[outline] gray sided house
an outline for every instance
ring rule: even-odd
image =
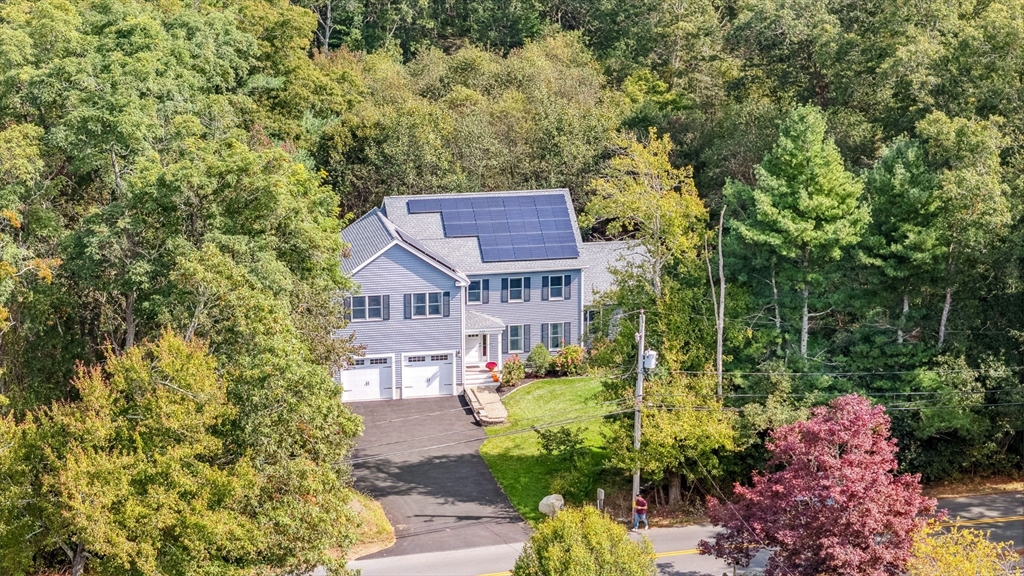
[[[611,286],[612,277],[608,270],[625,248],[621,242],[583,243],[567,189],[444,195],[392,196],[341,232],[349,247],[341,267],[361,288],[347,303],[350,322],[341,335],[355,334],[356,342],[364,347],[363,355],[337,373],[345,401],[407,398],[458,394],[465,386],[494,385],[487,363],[493,362],[499,369],[511,354],[525,355],[538,342],[554,352],[569,344],[582,342],[587,308],[597,294]]]

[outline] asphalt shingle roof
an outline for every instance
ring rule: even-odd
[[[614,268],[628,267],[632,256],[637,254],[638,248],[631,246],[631,243],[624,241],[608,241],[604,242],[586,242],[581,245],[581,259],[588,263],[589,267],[585,272],[585,291],[583,298],[585,306],[591,304],[599,294],[612,288],[615,282],[615,278],[612,272]]]
[[[417,239],[429,250],[441,254],[465,274],[538,271],[586,268],[588,264],[584,258],[573,258],[546,260],[483,262],[478,240],[474,237],[463,237],[449,238],[445,237],[440,213],[409,214],[407,206],[408,199],[437,198],[450,198],[452,194],[435,194],[437,195],[391,196],[384,198],[383,211],[388,219]],[[459,194],[460,198],[504,196],[509,197],[560,194],[564,197],[569,211],[572,228],[578,247],[583,244],[568,189],[507,191]]]
[[[584,304],[592,304],[597,294],[611,288],[615,281],[611,270],[617,266],[628,266],[631,255],[639,253],[640,249],[625,241],[599,242],[583,242],[579,230],[569,191],[565,189],[464,194],[459,196],[473,197],[497,195],[516,196],[562,194],[568,207],[573,230],[580,256],[576,258],[520,261],[486,262],[482,260],[479,243],[476,237],[445,237],[440,213],[409,214],[406,201],[412,198],[445,198],[453,196],[448,194],[385,197],[382,208],[375,208],[342,230],[342,239],[349,245],[348,256],[342,259],[342,270],[348,275],[392,243],[398,241],[453,272],[459,279],[465,279],[465,274],[477,274],[582,269],[585,276]],[[504,327],[501,321],[479,313],[467,311],[467,328],[484,329]]]
[[[504,330],[505,324],[500,320],[488,315],[467,309],[465,312],[465,326],[467,330]]]

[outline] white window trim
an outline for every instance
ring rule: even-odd
[[[482,304],[483,286],[482,280],[471,281],[467,288],[467,295],[466,300],[468,305],[478,305]],[[474,301],[470,296],[471,292],[473,292],[472,285],[475,281],[479,286],[476,292],[478,293],[478,299]]]
[[[509,325],[508,338],[508,349],[509,353],[525,353],[524,344],[525,342],[524,325]],[[513,347],[512,342],[513,342],[513,338],[511,330],[514,327],[518,327],[520,332],[518,339],[520,343],[520,347],[518,349]]]
[[[548,277],[548,300],[564,300],[565,285],[564,284],[564,275],[553,275]],[[562,284],[559,287],[562,293],[557,297],[553,295],[553,280],[557,277]]]
[[[562,350],[562,343],[565,338],[562,332],[563,325],[560,323],[553,323],[548,325],[548,344],[549,350]],[[553,327],[557,326],[559,333],[557,342],[554,340]],[[552,345],[552,342],[556,342],[556,345]]]
[[[436,318],[443,317],[444,305],[443,298],[444,300],[443,292],[425,292],[421,293],[412,293],[412,319],[427,318]],[[439,302],[440,310],[438,314],[430,314],[430,294],[439,294]],[[421,315],[416,313],[416,295],[424,295],[424,300],[425,314]]]
[[[508,302],[525,302],[525,277],[508,277]],[[520,281],[520,297],[517,299],[512,297],[512,281],[517,279]]]
[[[378,322],[383,321],[383,299],[384,295],[372,294],[367,295],[352,296],[352,310],[350,311],[351,321],[359,323],[368,322]],[[381,306],[380,304],[381,316],[378,318],[369,318],[369,312],[370,308],[369,303],[369,297],[377,297],[381,298]],[[363,307],[367,317],[361,319],[355,317],[355,302],[356,298],[363,298],[365,303]]]

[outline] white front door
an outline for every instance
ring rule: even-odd
[[[479,335],[470,335],[466,337],[465,355],[467,364],[480,364],[483,360],[482,350],[483,346],[483,338]]]
[[[449,395],[453,393],[454,378],[454,353],[424,353],[422,354],[411,354],[404,357],[402,372],[402,398],[444,395]]]
[[[392,376],[392,359],[388,357],[378,357],[376,358],[361,358],[355,359],[352,366],[340,372],[340,378],[343,389],[342,400],[345,402],[362,400],[393,399]]]

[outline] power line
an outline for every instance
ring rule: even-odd
[[[830,392],[789,393],[767,394],[726,394],[724,398],[766,398],[776,396],[788,397],[792,398],[799,397],[840,397],[855,393],[867,397],[890,396],[916,396],[927,395],[960,396],[983,395],[987,393],[1016,392],[1024,393],[1024,387],[1014,388],[993,389],[977,391],[954,390],[950,391],[918,391],[896,392],[872,392],[864,391]],[[690,394],[680,393],[659,393],[655,392],[646,395],[658,397],[675,397],[690,396]]]
[[[728,371],[723,375],[732,376],[744,375],[767,376],[849,376],[923,374],[949,374],[972,373],[997,373],[1001,371],[1018,371],[1024,369],[1024,367],[1016,367],[988,368],[945,370],[921,369],[913,370],[891,371],[859,371],[837,372],[778,372],[756,371]],[[718,374],[713,370],[674,370],[668,372],[672,374],[711,375]]]

